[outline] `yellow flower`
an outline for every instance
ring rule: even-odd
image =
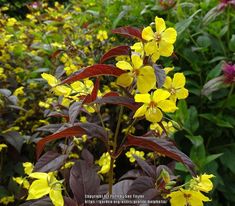
[[[11,27],[14,26],[17,21],[15,18],[9,18],[7,21],[7,25],[6,23],[7,27]]]
[[[16,183],[20,185],[20,186],[23,185],[23,188],[27,189],[31,186],[30,185],[27,179],[20,177],[13,177],[13,179]]]
[[[175,73],[173,79],[173,80],[168,76],[167,76],[164,84],[163,87],[167,89],[171,94],[170,99],[175,102],[176,102],[177,99],[184,99],[188,97],[188,90],[185,88],[184,88],[186,81],[185,77],[183,73]]]
[[[171,206],[184,206],[188,205],[193,206],[203,206],[203,202],[211,201],[210,200],[209,198],[205,196],[201,193],[197,191],[186,190],[182,188],[177,191],[173,192],[172,192],[166,196],[171,198],[170,200]]]
[[[162,121],[162,124],[168,134],[171,133],[171,134],[175,132],[176,131],[171,121],[167,122],[166,121]],[[157,131],[159,134],[160,135],[162,134],[163,130],[161,126],[157,123],[153,123],[150,125],[150,129],[153,130]]]
[[[97,172],[103,174],[104,174],[109,172],[110,168],[111,157],[107,151],[106,153],[102,153],[104,154],[100,157],[100,159],[95,162],[102,168]]]
[[[144,44],[142,42],[138,42],[136,43],[132,46],[130,48],[141,55],[142,56],[144,56]]]
[[[58,86],[56,85],[60,83],[60,82],[57,78],[50,74],[44,73],[40,76],[42,76],[42,78],[46,80],[51,87],[53,87],[52,89],[55,93],[56,95],[61,96],[67,96],[71,93],[72,89],[64,85],[60,85]]]
[[[146,119],[151,122],[160,122],[163,116],[162,111],[165,112],[175,112],[177,108],[174,102],[166,99],[171,96],[169,92],[162,89],[156,89],[152,95],[148,94],[136,94],[135,97],[135,101],[138,102],[143,102],[144,104],[135,112],[134,117],[135,118],[145,115]]]
[[[144,157],[144,152],[142,151],[138,151],[134,149],[136,148],[129,148],[131,149],[127,152],[126,153],[127,158],[128,157],[130,162],[132,163],[136,161],[135,157],[133,156],[135,155],[142,159],[146,159]]]
[[[7,148],[7,145],[5,144],[0,144],[0,152],[5,148]]]
[[[29,175],[30,174],[31,174],[34,168],[34,165],[30,162],[24,162],[23,165],[25,174]]]
[[[190,181],[190,187],[194,190],[199,190],[203,192],[208,192],[212,190],[213,186],[213,184],[210,179],[211,178],[216,177],[212,174],[208,175],[209,174],[203,174],[203,175],[195,177]]]
[[[143,29],[142,34],[142,38],[148,42],[146,43],[144,48],[147,56],[151,55],[151,57],[154,62],[156,61],[162,56],[168,57],[172,55],[174,49],[173,45],[176,40],[177,33],[175,29],[173,28],[168,28],[166,29],[165,21],[161,18],[155,17],[155,24],[156,32],[153,32],[152,28],[149,26]]]
[[[22,86],[18,88],[14,91],[13,95],[16,96],[23,95],[24,93],[23,89],[25,88]]]
[[[3,197],[0,199],[0,203],[4,204],[2,205],[7,205],[12,202],[14,202],[14,195],[10,196],[7,196]]]
[[[156,78],[154,70],[151,66],[144,66],[143,63],[143,59],[139,56],[135,54],[131,55],[132,65],[129,63],[125,61],[118,61],[116,65],[119,68],[128,72],[125,73],[120,75],[117,79],[117,84],[123,87],[127,87],[131,85],[135,77],[137,80],[137,88],[140,93],[146,93],[155,87],[156,83]]]
[[[97,35],[97,39],[101,41],[103,41],[107,39],[108,39],[107,31],[103,30],[99,30]]]
[[[27,200],[38,199],[48,194],[52,202],[55,206],[63,206],[64,204],[64,202],[62,194],[62,187],[61,182],[56,179],[53,172],[45,173],[40,172],[30,173],[29,177],[37,179],[38,180],[33,181],[30,187],[28,192],[29,194],[27,198]]]

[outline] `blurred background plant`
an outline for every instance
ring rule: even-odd
[[[12,202],[12,194],[17,194],[17,187],[10,177],[23,175],[22,162],[29,161],[34,162],[34,143],[41,134],[36,128],[51,123],[58,123],[58,117],[48,117],[49,109],[58,107],[58,103],[41,77],[41,73],[45,72],[54,74],[58,78],[64,74],[68,75],[80,68],[93,64],[99,61],[101,54],[108,50],[115,39],[121,39],[121,37],[113,37],[107,40],[106,35],[111,35],[108,31],[119,26],[130,25],[142,28],[153,20],[156,15],[164,18],[169,26],[176,24],[178,35],[174,53],[171,59],[163,59],[164,65],[175,65],[174,72],[184,72],[188,81],[186,86],[190,94],[186,102],[181,100],[178,105],[180,109],[174,118],[173,126],[179,131],[173,134],[174,138],[183,151],[191,157],[201,173],[206,172],[216,175],[216,187],[213,193],[213,200],[205,205],[234,205],[235,199],[235,140],[235,127],[234,109],[235,105],[234,82],[235,42],[235,4],[233,0],[228,1],[208,0],[203,1],[157,0],[136,1],[126,0],[85,0],[79,1],[73,0],[67,1],[62,4],[51,1],[42,1],[38,2],[28,1],[7,1],[1,0],[0,24],[0,112],[1,144],[5,144],[9,147],[2,146],[0,168],[0,199],[7,202],[6,197]],[[188,178],[183,165],[178,162],[176,169],[181,176],[185,176],[185,182]],[[62,98],[59,103],[63,105]],[[229,75],[230,81],[226,81]]]

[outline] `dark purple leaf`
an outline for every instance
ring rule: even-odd
[[[100,63],[104,63],[107,60],[114,57],[121,55],[130,55],[130,51],[131,51],[129,46],[124,46],[125,45],[121,46],[118,46],[114,48],[113,48],[103,55],[100,61]]]
[[[92,165],[94,161],[94,157],[93,156],[89,151],[90,150],[84,149],[83,148],[81,155],[82,158],[90,165]]]
[[[110,76],[119,76],[125,72],[125,71],[122,70],[114,66],[110,65],[101,64],[97,64],[95,65],[81,69],[77,72],[70,76],[64,80],[63,80],[61,84],[70,83],[83,79],[92,77],[103,76],[101,75]]]
[[[99,88],[100,82],[99,78],[97,78],[93,89],[90,95],[89,93],[85,98],[83,102],[83,103],[87,104],[93,102],[95,100],[96,100]]]
[[[196,175],[195,170],[195,166],[191,159],[177,148],[172,142],[167,140],[161,139],[154,137],[146,137],[138,136],[128,135],[126,146],[137,146],[152,150],[160,153],[177,161],[181,162],[188,168],[192,175]]]
[[[158,88],[161,88],[165,82],[166,76],[165,71],[159,67],[155,64],[153,64],[153,67],[154,69],[157,82]]]
[[[130,170],[124,174],[124,175],[119,178],[119,181],[126,179],[135,179],[140,176],[144,174],[143,173],[141,170],[137,169],[132,169],[134,170]]]
[[[81,136],[86,133],[86,131],[78,125],[76,125],[69,128],[67,128],[61,131],[45,137],[39,141],[37,142],[36,149],[36,157],[39,158],[39,157],[42,152],[44,148],[45,144],[51,142],[53,140],[62,139],[60,138],[76,136]]]
[[[64,197],[64,206],[78,206],[75,200],[72,199],[68,197]]]
[[[82,104],[81,102],[75,102],[71,104],[69,108],[69,120],[71,124],[74,124],[75,120],[76,120],[77,116],[81,110]]]
[[[133,182],[129,189],[127,194],[132,194],[141,195],[145,192],[150,189],[155,188],[155,182],[153,178],[146,176],[141,176],[139,177],[135,180]]]
[[[129,26],[124,26],[126,27],[122,27],[112,30],[112,33],[117,34],[123,35],[123,36],[127,37],[136,38],[140,40],[140,41],[144,40],[142,38],[142,33],[141,35],[142,31],[140,29]]]
[[[132,98],[120,96],[105,96],[107,97],[103,97],[94,101],[93,103],[104,104],[109,104],[122,105],[134,111],[138,110],[139,104],[135,103],[134,99]]]
[[[137,163],[148,176],[154,178],[156,177],[156,174],[154,168],[150,165],[144,160],[135,155],[135,160],[136,158]]]
[[[48,151],[38,160],[34,168],[34,172],[50,172],[58,170],[65,162],[68,156],[69,155],[62,155],[58,153],[52,151]]]
[[[133,180],[123,180],[119,182],[114,185],[113,186],[112,190],[112,194],[117,195],[123,195],[128,194],[126,193],[130,190],[129,189],[133,182]]]
[[[9,132],[1,134],[0,135],[4,137],[5,141],[6,141],[11,145],[20,153],[23,145],[24,144],[24,140],[22,136],[21,136],[19,132],[13,131],[9,131]]]
[[[89,164],[85,161],[81,160],[75,164],[72,168],[70,174],[70,187],[74,195],[74,197],[78,203],[79,204],[83,204],[85,200],[85,195],[94,195],[98,193],[99,188],[100,184],[100,180],[98,175],[97,174],[95,169],[89,166]]]

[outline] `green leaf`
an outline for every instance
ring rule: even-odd
[[[205,164],[207,164],[222,156],[224,154],[222,153],[218,153],[220,154],[216,154],[210,155],[206,157],[206,161]]]
[[[198,113],[196,108],[195,106],[191,106],[188,111],[188,115],[185,123],[185,127],[191,131],[193,133],[198,129],[199,125],[198,117]]]
[[[188,18],[179,22],[175,25],[176,30],[179,36],[192,24],[193,18],[196,14],[200,12],[201,11],[200,9],[198,10],[192,15]]]
[[[233,34],[231,39],[230,40],[228,46],[229,44],[229,49],[234,52],[235,52],[235,34]]]
[[[198,136],[186,135],[186,136],[192,143],[195,147],[198,147],[203,144],[203,137],[199,135]]]
[[[197,42],[200,47],[202,47],[206,48],[210,46],[211,44],[211,40],[208,36],[204,35],[203,36],[199,36],[197,39]]]

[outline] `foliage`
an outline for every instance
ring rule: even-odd
[[[85,195],[116,193],[117,194],[138,195],[145,194],[150,199],[158,199],[171,198],[172,206],[179,200],[194,205],[195,201],[209,205],[234,205],[234,178],[235,171],[233,162],[234,152],[234,70],[234,39],[234,1],[199,1],[149,0],[141,2],[137,1],[88,0],[72,1],[68,4],[37,2],[25,5],[24,17],[8,17],[18,6],[1,7],[0,33],[0,113],[1,141],[0,202],[4,204],[23,205],[45,205],[56,204],[54,191],[59,199],[63,195],[65,205],[83,204]],[[166,20],[167,27],[175,27],[177,34],[176,43],[172,29],[170,38],[166,37],[170,30],[158,27],[156,34],[153,23],[146,27],[154,18],[156,14]],[[204,194],[211,190],[211,181],[205,173],[213,173],[216,177],[211,180],[216,183],[211,202]],[[34,196],[36,182],[44,185],[45,191]],[[167,46],[159,43],[155,41],[156,36],[169,40]],[[194,163],[201,176],[191,178],[188,169],[194,176],[195,170]],[[32,200],[23,203],[28,196],[27,189]],[[28,163],[21,164],[28,161],[34,162],[34,167]],[[44,177],[51,180],[46,184]],[[160,18],[155,23],[159,26]]]

